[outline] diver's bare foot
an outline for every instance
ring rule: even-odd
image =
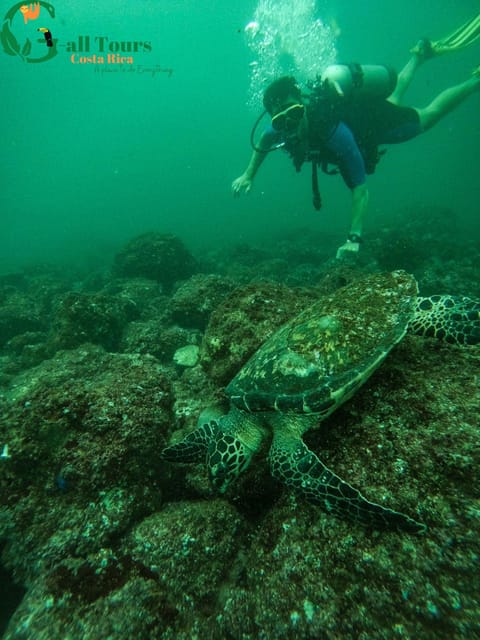
[[[413,54],[417,57],[419,62],[423,62],[436,56],[437,54],[433,46],[431,41],[427,38],[421,38],[416,44],[410,51]]]
[[[354,241],[347,239],[346,243],[339,247],[336,254],[336,259],[341,259],[350,256],[359,252],[360,246],[360,241]]]

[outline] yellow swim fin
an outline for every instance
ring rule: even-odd
[[[435,54],[440,54],[464,48],[470,45],[476,40],[480,38],[480,14],[467,22],[445,38],[432,42],[432,48]]]
[[[449,35],[441,39],[434,41],[426,39],[422,39],[411,49],[411,53],[415,53],[425,59],[464,48],[468,46],[480,38],[480,14],[468,21]]]

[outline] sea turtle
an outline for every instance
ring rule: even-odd
[[[271,433],[272,441],[269,458],[273,475],[314,503],[333,513],[375,526],[387,526],[411,532],[423,532],[426,526],[408,516],[369,501],[358,491],[327,468],[302,440],[303,433],[318,427],[320,422],[354,394],[368,379],[407,331],[457,344],[475,344],[480,342],[480,302],[464,297],[443,296],[419,297],[415,278],[401,270],[390,273],[374,274],[354,282],[321,299],[283,326],[262,345],[225,388],[232,405],[228,414],[200,426],[181,441],[164,449],[161,454],[163,459],[180,462],[206,461],[212,486],[223,493],[230,482],[246,469],[265,438]]]

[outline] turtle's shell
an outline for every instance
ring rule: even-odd
[[[402,270],[390,273],[376,274],[354,282],[323,298],[281,328],[263,344],[229,384],[225,391],[235,406],[247,411],[292,411],[300,413],[318,413],[325,417],[347,399],[363,384],[381,363],[395,344],[403,338],[413,311],[417,290],[416,280]]]

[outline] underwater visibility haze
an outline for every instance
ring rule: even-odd
[[[144,230],[160,229],[177,233],[192,246],[206,247],[269,236],[272,229],[304,228],[343,234],[348,223],[349,201],[340,179],[320,176],[325,205],[320,215],[311,209],[308,166],[298,176],[282,151],[264,166],[248,199],[231,200],[230,185],[248,161],[250,128],[260,111],[261,84],[275,73],[296,71],[301,81],[334,60],[391,65],[399,71],[419,36],[442,37],[477,13],[477,2],[467,0],[458,5],[408,1],[387,7],[381,1],[317,2],[304,0],[295,4],[273,1],[233,3],[173,1],[164,3],[122,1],[113,12],[110,2],[55,4],[56,15],[49,24],[59,45],[57,57],[42,64],[28,64],[1,51],[0,72],[5,90],[2,103],[0,270],[32,260],[92,259],[114,251],[118,243]],[[371,214],[367,222],[369,233],[404,206],[431,204],[456,210],[473,235],[478,229],[478,183],[476,169],[479,136],[478,99],[474,97],[427,135],[389,150],[371,181]],[[423,105],[443,88],[465,79],[478,62],[478,46],[432,61],[419,72],[409,92],[406,104]],[[100,38],[108,42],[150,42],[151,49],[133,54],[134,65],[72,64],[66,43],[78,43],[79,36],[90,36],[90,55],[98,51]],[[268,32],[254,37],[251,22]],[[28,33],[36,48],[44,45],[34,41],[35,27]],[[172,70],[151,74],[146,69]],[[18,31],[19,44],[24,45],[24,36]],[[4,14],[13,5],[2,4]],[[24,25],[15,21],[12,31]]]

